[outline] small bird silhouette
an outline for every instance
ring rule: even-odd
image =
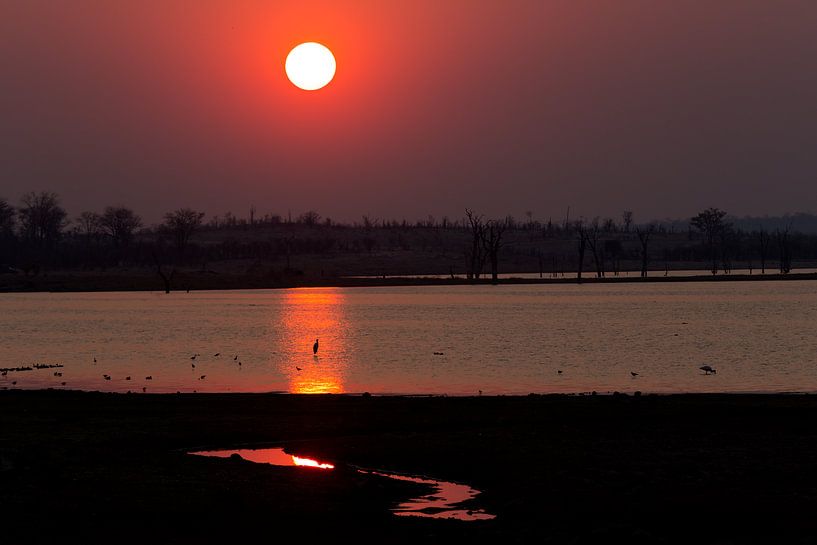
[[[126,376],[126,379],[124,380],[129,381],[131,380],[131,376]]]
[[[242,362],[239,361],[238,364],[240,367],[242,364]]]
[[[196,360],[196,359],[198,355],[199,354],[195,354],[189,358],[192,360]]]
[[[715,374],[717,373],[716,369],[715,369],[708,365],[704,365],[698,368],[703,371],[705,375]]]
[[[61,377],[62,375],[62,373],[60,372],[55,372],[54,375],[56,377]]]
[[[638,375],[639,377],[639,373],[635,372],[633,372],[631,371],[630,373],[633,378],[637,377]]]
[[[192,364],[191,365],[192,369],[195,369],[196,365],[194,363]]]
[[[316,340],[314,344],[313,345],[313,354],[317,354],[317,352],[319,348],[319,341],[316,337]]]
[[[66,382],[61,382],[61,385],[64,386],[66,385]]]
[[[214,354],[214,357],[218,357],[220,356],[220,352],[218,352]]]
[[[557,370],[557,374],[562,374],[563,371],[561,370]]]
[[[111,376],[106,374],[103,375],[103,376],[105,380],[111,380]]]
[[[143,393],[146,392],[146,387],[143,387],[142,389]]]
[[[151,376],[147,376],[146,375],[145,380],[151,380],[154,378]]]
[[[93,359],[94,364],[95,363],[97,363],[97,360],[95,356]]]
[[[235,355],[234,357],[234,361],[237,361],[238,359],[238,355]]]
[[[296,366],[296,370],[298,371],[302,371],[302,368]]]

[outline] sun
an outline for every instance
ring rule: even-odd
[[[286,58],[285,69],[288,78],[298,88],[309,91],[321,89],[331,82],[336,72],[336,62],[333,54],[326,46],[315,42],[305,42],[292,49]]]

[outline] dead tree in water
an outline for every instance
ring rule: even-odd
[[[165,293],[169,294],[172,288],[172,284],[176,271],[175,265],[170,265],[169,272],[167,269],[163,269],[163,265],[155,250],[152,255],[156,268],[157,273],[163,281]]]
[[[577,222],[576,228],[578,241],[578,255],[577,278],[577,282],[581,284],[582,277],[584,256],[586,249],[586,229],[582,222]]]
[[[768,249],[770,241],[770,237],[768,233],[761,227],[758,233],[759,241],[759,250],[761,265],[761,273],[765,275],[766,258],[768,254]]]
[[[467,278],[470,280],[479,279],[485,260],[485,254],[483,251],[483,240],[485,228],[486,228],[481,215],[476,215],[473,210],[466,209],[466,214],[472,237],[470,244],[470,249],[466,249],[467,273]]]
[[[777,229],[776,234],[780,254],[779,269],[781,274],[788,274],[791,270],[791,252],[789,236],[789,226],[782,230]]]
[[[640,255],[641,253],[641,271],[640,275],[642,278],[646,278],[648,274],[648,246],[650,237],[653,232],[653,227],[649,226],[645,231],[637,227],[636,232],[640,242],[641,248]]]
[[[502,245],[502,237],[508,223],[497,220],[490,220],[484,225],[482,240],[483,247],[491,263],[491,269],[492,283],[496,284],[498,280],[498,255]]]
[[[733,234],[731,226],[727,225],[721,229],[720,234],[721,257],[722,267],[724,274],[731,274],[732,268],[731,254]]]
[[[590,248],[593,257],[596,270],[597,278],[605,277],[603,248],[600,247],[598,243],[598,236],[599,230],[598,221],[595,221],[590,229],[585,229],[584,232],[587,244]]]

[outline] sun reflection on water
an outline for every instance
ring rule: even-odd
[[[346,323],[344,313],[345,297],[338,289],[332,288],[287,290],[285,297],[285,311],[281,318],[281,324],[286,341],[286,356],[281,363],[283,373],[287,378],[289,392],[307,394],[344,393],[344,376],[348,368]],[[313,354],[313,343],[319,339],[319,349],[317,354]]]

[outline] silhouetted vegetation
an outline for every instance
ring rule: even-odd
[[[311,210],[297,215],[259,214],[253,205],[245,218],[230,213],[206,218],[204,213],[186,207],[165,213],[163,224],[145,226],[136,211],[121,205],[106,206],[101,212],[83,211],[71,222],[56,193],[30,191],[15,204],[0,198],[0,269],[4,285],[13,287],[32,279],[55,273],[90,275],[150,275],[164,288],[210,285],[219,277],[263,279],[263,285],[287,285],[294,279],[327,279],[358,275],[372,276],[433,274],[479,281],[488,263],[493,281],[501,274],[535,272],[555,278],[584,271],[586,253],[590,253],[597,278],[636,271],[647,277],[650,263],[660,262],[663,275],[670,269],[700,269],[707,265],[712,274],[729,274],[736,269],[750,269],[759,261],[761,275],[771,266],[786,275],[795,268],[817,264],[817,234],[805,234],[777,221],[756,220],[752,229],[738,227],[746,222],[729,217],[724,210],[709,208],[686,221],[637,223],[633,211],[622,212],[620,221],[605,217],[571,219],[538,221],[530,210],[522,222],[511,216],[491,220],[469,208],[461,218],[427,218],[413,222],[362,216],[360,222],[340,223]]]

